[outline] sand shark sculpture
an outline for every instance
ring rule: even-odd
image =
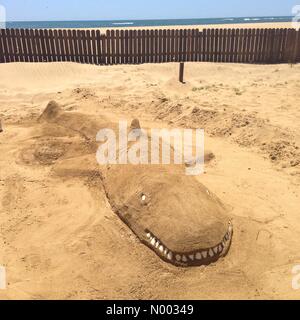
[[[76,139],[68,152],[63,155],[55,164],[54,169],[57,174],[62,173],[72,175],[83,174],[83,167],[89,167],[88,163],[93,163],[92,170],[100,172],[101,180],[108,200],[112,209],[125,224],[132,230],[139,240],[163,260],[174,265],[183,267],[207,265],[225,256],[230,248],[233,235],[233,226],[223,205],[220,200],[194,177],[185,175],[184,165],[131,165],[133,164],[97,166],[95,156],[98,146],[95,138],[99,129],[113,126],[102,119],[98,121],[93,117],[76,113],[64,112],[59,105],[51,101],[39,119],[40,124],[44,127],[45,134],[58,131],[60,136],[80,136],[84,141],[83,145],[76,145]],[[139,129],[138,119],[132,122],[132,129]]]

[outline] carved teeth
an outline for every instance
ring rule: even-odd
[[[196,259],[198,260],[202,260],[202,256],[200,252],[199,251],[196,255]]]
[[[177,261],[181,261],[181,256],[177,254],[175,258],[176,258]]]
[[[227,231],[221,244],[220,244],[215,247],[195,253],[190,254],[186,255],[177,253],[176,255],[167,248],[149,232],[146,233],[146,236],[152,246],[156,248],[161,254],[165,256],[165,258],[171,261],[175,258],[177,262],[181,262],[188,263],[188,261],[193,261],[197,260],[200,261],[203,259],[207,259],[205,258],[210,257],[212,258],[217,255],[221,255],[228,245],[229,240],[231,240],[232,232],[233,232],[233,228],[232,224],[229,223],[228,231]]]

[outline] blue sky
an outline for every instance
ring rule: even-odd
[[[0,4],[6,7],[7,21],[20,21],[65,20],[100,20],[129,19],[169,19],[192,18],[238,17],[257,16],[290,16],[293,6],[300,4],[300,0],[195,0],[108,0],[104,1],[98,0],[0,0]]]

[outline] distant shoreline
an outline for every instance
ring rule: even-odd
[[[226,26],[228,28],[238,25],[244,25],[244,27],[251,25],[273,25],[277,23],[291,26],[292,17],[284,16],[280,17],[249,17],[227,18],[196,19],[174,19],[152,20],[118,20],[96,21],[22,21],[6,22],[6,28],[33,28],[40,29],[44,28],[51,29],[101,29],[105,30],[108,29],[120,29],[129,28],[140,29],[167,28],[171,29],[180,27],[181,28],[203,28],[218,27],[218,28]]]
[[[178,29],[198,29],[200,30],[212,28],[210,29],[234,29],[241,28],[239,29],[246,28],[260,28],[258,29],[265,28],[294,28],[291,22],[284,22],[280,23],[276,22],[278,23],[258,23],[236,24],[229,24],[219,25],[221,24],[213,25],[189,25],[181,26],[183,25],[171,26],[148,27],[137,27],[115,28],[86,28],[88,29],[82,28],[86,30],[92,29],[93,30],[98,29],[102,32],[105,32],[107,30],[140,30],[163,29],[171,29],[169,30]]]

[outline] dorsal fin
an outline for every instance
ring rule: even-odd
[[[38,120],[40,122],[44,121],[49,122],[53,121],[62,113],[62,109],[60,105],[55,101],[50,101],[47,106],[46,108],[41,115]]]
[[[133,130],[141,129],[140,123],[138,119],[136,118],[132,120],[131,124],[130,129]]]

